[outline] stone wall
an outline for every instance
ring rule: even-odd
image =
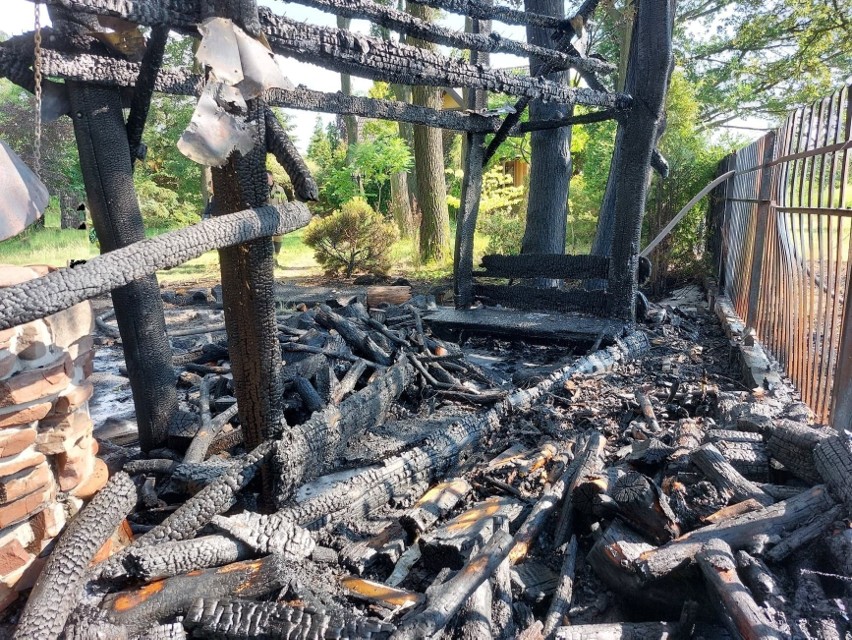
[[[0,610],[13,603],[20,591],[30,588],[37,577],[52,541],[81,506],[105,484],[108,474],[105,464],[96,457],[98,446],[93,436],[93,425],[89,416],[88,401],[94,391],[89,379],[93,364],[93,316],[91,305],[86,302],[43,319],[0,332]],[[45,275],[49,267],[21,267],[0,265],[0,288]]]

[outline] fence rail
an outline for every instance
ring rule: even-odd
[[[852,146],[852,84],[815,103],[792,112],[780,128],[722,160],[719,174],[734,170],[736,175],[719,189],[713,223],[719,235],[716,244],[720,283],[743,319],[784,368],[820,421],[852,429],[852,303],[848,302],[852,291],[852,183],[850,179],[850,153]]]

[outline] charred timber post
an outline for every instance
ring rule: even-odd
[[[484,147],[485,135],[476,133],[467,135],[467,145],[466,164],[462,186],[461,203],[456,230],[454,258],[455,265],[454,274],[454,282],[456,305],[458,309],[470,308],[473,303],[473,260],[474,238],[482,191],[483,177]]]
[[[88,202],[102,253],[113,251],[145,239],[145,229],[133,184],[133,169],[120,89],[68,81],[67,86],[72,108],[72,118]],[[176,378],[172,365],[172,353],[166,333],[163,308],[156,276],[150,275],[111,291],[135,405],[141,448],[147,452],[165,442],[169,423],[177,408]]]
[[[611,175],[615,176],[613,200],[614,226],[609,274],[610,315],[631,323],[635,321],[635,306],[638,259],[642,222],[649,178],[651,158],[657,138],[657,132],[662,119],[668,80],[668,71],[672,57],[673,6],[669,1],[639,3],[631,43],[625,92],[634,97],[630,116],[619,126],[611,168]]]
[[[223,291],[223,303],[233,375],[246,447],[252,449],[264,441],[278,435],[283,414],[282,400],[283,388],[281,373],[282,364],[275,313],[274,274],[275,260],[271,238],[266,237],[234,247],[219,250]],[[255,135],[255,146],[245,157],[232,156],[224,167],[213,169],[214,198],[212,215],[217,216],[255,206],[262,206],[268,198],[265,157],[266,105],[262,100],[253,100],[248,103],[247,123]]]
[[[750,592],[738,576],[736,563],[730,546],[722,540],[712,540],[706,544],[697,556],[697,563],[706,581],[713,600],[720,612],[725,625],[735,638],[746,640],[780,640],[787,637],[771,624],[763,609],[755,602]]]

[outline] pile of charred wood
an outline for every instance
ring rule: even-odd
[[[114,473],[107,487],[75,518],[60,539],[16,624],[15,638],[451,638],[610,638],[843,636],[842,613],[852,574],[848,556],[852,535],[842,522],[852,494],[847,482],[852,454],[843,436],[804,426],[796,403],[781,408],[704,387],[699,394],[668,382],[652,389],[629,381],[657,365],[647,334],[640,331],[538,377],[538,383],[520,390],[486,368],[474,365],[459,346],[431,336],[421,317],[430,300],[417,297],[399,304],[303,307],[277,316],[284,361],[286,423],[252,452],[243,449],[238,407],[232,395],[226,344],[208,337],[222,327],[195,327],[208,343],[175,356],[186,394],[185,420],[174,426],[169,446],[145,458],[134,447],[102,442],[102,454]],[[608,392],[602,381],[615,379],[621,394]],[[802,552],[825,540],[818,553]]]

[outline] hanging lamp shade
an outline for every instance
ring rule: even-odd
[[[48,190],[38,177],[5,142],[0,141],[0,211],[0,240],[8,239],[22,232],[25,228],[33,223],[44,213],[49,201]]]

